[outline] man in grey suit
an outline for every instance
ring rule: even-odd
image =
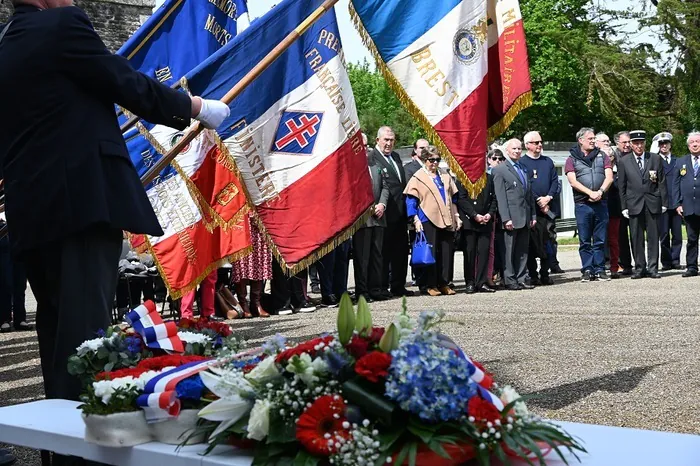
[[[536,223],[536,212],[533,204],[533,200],[528,172],[519,162],[522,152],[522,143],[517,139],[511,139],[505,144],[506,162],[494,168],[492,172],[499,214],[503,225],[505,242],[505,285],[507,290],[533,289],[534,287],[525,283],[527,264],[529,240],[529,231]]]
[[[635,272],[632,278],[637,279],[645,277],[656,278],[662,277],[658,274],[659,248],[659,240],[658,221],[661,214],[666,212],[669,204],[668,193],[663,162],[658,154],[645,152],[645,131],[638,130],[629,132],[632,145],[632,154],[621,159],[619,163],[619,184],[622,212],[623,216],[629,219],[633,253],[635,257]],[[646,235],[647,254],[645,254],[645,233]]]
[[[386,299],[381,288],[383,261],[382,250],[384,235],[387,223],[384,215],[390,194],[385,173],[369,156],[370,152],[368,152],[369,171],[372,181],[374,200],[373,212],[365,224],[353,236],[353,255],[355,286],[355,295],[358,299],[362,294],[368,302]],[[363,139],[365,139],[365,146],[367,137],[363,132]]]

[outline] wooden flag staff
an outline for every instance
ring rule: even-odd
[[[331,9],[339,0],[327,0],[313,12],[298,26],[292,31],[255,66],[220,99],[227,105],[258,77],[302,35],[325,13]],[[184,148],[204,129],[199,122],[195,123],[178,143],[151,167],[141,178],[142,184],[146,186],[155,179],[162,170],[167,167]],[[0,230],[0,239],[8,233],[6,224]]]

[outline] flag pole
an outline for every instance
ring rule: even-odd
[[[292,31],[255,66],[220,99],[227,105],[258,77],[324,14],[332,8],[340,0],[326,0],[299,25]],[[184,148],[204,129],[198,121],[188,131],[178,142],[141,177],[141,181],[144,186],[153,181],[163,169],[167,167]],[[7,235],[7,224],[0,229],[0,239]],[[134,126],[138,120],[137,116],[129,128]],[[122,132],[126,131],[122,126]],[[132,121],[130,120],[125,125]]]
[[[222,102],[228,104],[259,76],[314,23],[325,13],[331,9],[339,0],[326,0],[298,26],[292,31],[239,81],[221,98]],[[173,147],[146,172],[141,178],[142,183],[146,185],[153,181],[162,170],[167,167],[182,150],[204,129],[197,121],[178,143]]]

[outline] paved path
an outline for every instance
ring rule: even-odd
[[[700,277],[681,279],[680,272],[664,273],[661,280],[636,280],[624,279],[607,282],[579,283],[579,257],[573,248],[559,253],[562,266],[569,272],[555,277],[555,286],[528,291],[467,295],[463,293],[448,297],[414,297],[408,299],[409,310],[416,312],[425,309],[445,309],[453,322],[443,328],[463,349],[496,373],[497,381],[514,385],[520,392],[538,396],[529,402],[531,409],[547,417],[572,421],[700,434],[699,398],[700,374],[700,304],[695,293],[700,287]],[[35,332],[0,334],[0,405],[15,404],[43,397]],[[234,328],[254,344],[277,332],[302,338],[335,328],[335,310],[324,309],[311,314],[234,322]],[[371,304],[375,322],[387,324],[400,309],[400,300]],[[28,450],[16,449],[23,465],[38,466],[38,455]],[[457,253],[456,277],[458,290],[463,290],[461,267],[462,255]],[[30,319],[34,319],[34,301],[29,297]]]

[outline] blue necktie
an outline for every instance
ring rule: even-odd
[[[700,169],[700,167],[699,156],[693,156],[693,164],[694,174],[696,178]]]
[[[522,169],[520,163],[515,163],[514,166],[523,186],[525,187],[526,186],[526,182],[523,170]]]

